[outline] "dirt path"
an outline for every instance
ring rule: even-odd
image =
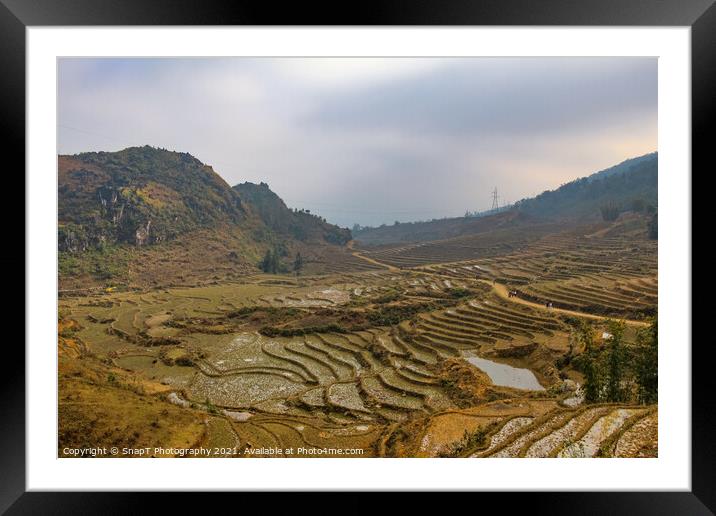
[[[399,271],[400,269],[394,266],[384,263],[378,261],[374,259],[367,257],[363,255],[359,252],[353,250],[354,241],[352,240],[348,242],[346,247],[350,250],[353,256],[373,264],[387,269],[391,271]]]
[[[595,320],[600,320],[617,319],[608,317],[582,312],[558,308],[547,309],[543,304],[533,302],[517,297],[509,297],[508,290],[505,285],[486,280],[480,280],[485,283],[491,285],[494,291],[502,298],[510,302],[513,302],[550,312],[555,312]],[[644,327],[650,326],[648,322],[626,319],[622,319],[626,324],[635,326]]]
[[[603,316],[582,312],[559,308],[555,308],[547,309],[543,304],[530,301],[517,297],[510,297],[506,286],[499,283],[494,283],[489,280],[479,280],[491,286],[498,295],[505,300],[517,303],[545,311],[556,312],[577,317],[603,321],[617,318]],[[350,240],[346,246],[352,253],[356,257],[376,265],[386,268],[391,271],[401,271],[396,267],[365,256],[359,252],[353,250],[354,241]],[[626,319],[618,319],[629,325],[643,327],[649,326],[649,322]],[[425,271],[415,271],[419,273]]]

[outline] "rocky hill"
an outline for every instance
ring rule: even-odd
[[[96,152],[58,156],[58,243],[60,284],[69,290],[90,285],[120,284],[138,286],[174,284],[187,284],[228,278],[258,272],[257,264],[268,249],[281,248],[283,259],[291,261],[296,251],[310,257],[332,247],[340,247],[351,239],[350,231],[333,225],[307,212],[288,209],[283,201],[264,184],[245,183],[233,189],[211,168],[189,154],[145,146],[128,148],[117,152]]]
[[[60,251],[77,252],[104,245],[117,243],[141,246],[171,240],[178,236],[200,228],[212,227],[222,223],[239,224],[247,219],[247,212],[239,196],[213,169],[186,153],[177,153],[145,146],[129,148],[118,152],[97,152],[58,157],[58,216],[59,228],[58,243]]]

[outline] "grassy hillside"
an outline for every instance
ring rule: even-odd
[[[303,242],[327,242],[333,244],[343,245],[352,239],[350,231],[328,223],[322,218],[303,210],[291,210],[277,194],[272,191],[266,183],[257,184],[246,182],[233,187],[240,197],[250,204],[266,226],[280,234],[285,235]]]
[[[367,245],[381,245],[397,243],[424,242],[428,241],[441,240],[503,229],[521,227],[534,221],[531,216],[512,211],[483,217],[462,217],[442,219],[424,222],[404,223],[382,226],[375,228],[363,228],[359,231],[353,231],[354,237],[359,243]]]

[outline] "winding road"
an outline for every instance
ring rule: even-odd
[[[548,309],[542,304],[526,300],[516,296],[510,297],[506,286],[499,283],[494,283],[488,280],[479,280],[492,286],[493,290],[503,299],[512,302],[528,306],[532,308],[539,309],[550,312],[554,312],[595,320],[602,320],[616,319],[599,315],[559,308],[552,308]],[[627,319],[618,319],[626,324],[636,326],[645,327],[649,326],[649,322]]]
[[[376,260],[365,256],[358,251],[353,250],[354,240],[350,240],[346,246],[351,252],[354,257],[361,259],[370,263],[387,269],[391,271],[399,271],[400,269],[394,266],[384,263],[380,262]]]

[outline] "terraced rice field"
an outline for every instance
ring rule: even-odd
[[[363,250],[364,254],[381,262],[400,268],[416,267],[438,263],[463,261],[492,256],[499,256],[522,248],[541,236],[554,230],[554,226],[549,225],[522,228],[500,229],[484,233],[428,242],[402,244],[391,246],[383,246],[374,250],[369,249]]]
[[[655,425],[656,413],[653,409],[630,406],[606,405],[592,405],[577,409],[558,408],[539,417],[521,416],[506,419],[496,426],[486,445],[469,455],[475,457],[511,458],[518,457],[559,457],[580,458],[587,457],[636,456],[636,449],[627,450],[625,443],[619,449],[621,456],[616,451],[617,447],[629,437],[629,429],[638,424],[644,425],[651,421]],[[629,421],[629,427],[625,426],[625,421]],[[640,434],[643,440],[645,434]],[[650,437],[655,440],[655,434]]]
[[[581,380],[573,370],[559,369],[560,359],[575,351],[574,328],[562,312],[544,309],[544,303],[586,314],[643,318],[657,310],[656,245],[648,241],[592,238],[571,234],[543,235],[518,232],[505,239],[499,234],[365,252],[370,261],[359,256],[316,274],[299,277],[259,275],[234,283],[139,292],[108,293],[60,300],[62,318],[78,322],[75,347],[113,366],[166,386],[158,396],[183,409],[206,411],[204,445],[238,449],[234,456],[276,456],[266,449],[321,449],[305,456],[340,456],[343,449],[355,449],[354,456],[434,456],[447,454],[478,457],[650,456],[656,453],[657,417],[653,407],[580,404],[573,392],[562,389],[566,379]],[[242,309],[309,319],[331,316],[363,321],[370,314],[408,313],[398,320],[352,328],[311,326],[309,332],[286,331],[271,337],[249,318],[235,322]],[[470,365],[469,356],[530,374],[534,384],[499,383],[487,368]],[[460,444],[466,433],[481,432],[479,443]],[[516,297],[505,297],[499,287],[519,292]],[[423,307],[416,312],[404,312],[412,306]]]
[[[567,233],[545,236],[531,241],[521,240],[519,244],[505,246],[504,252],[494,252],[492,247],[481,247],[477,244],[468,245],[457,239],[446,242],[415,245],[363,253],[372,258],[383,260],[389,264],[424,271],[447,278],[451,281],[466,281],[479,279],[504,285],[510,290],[516,290],[518,297],[541,304],[552,303],[554,307],[614,317],[643,318],[655,314],[658,296],[657,269],[657,245],[655,241],[615,237],[595,238]],[[482,253],[489,256],[470,259],[454,249],[472,249],[475,254]]]

